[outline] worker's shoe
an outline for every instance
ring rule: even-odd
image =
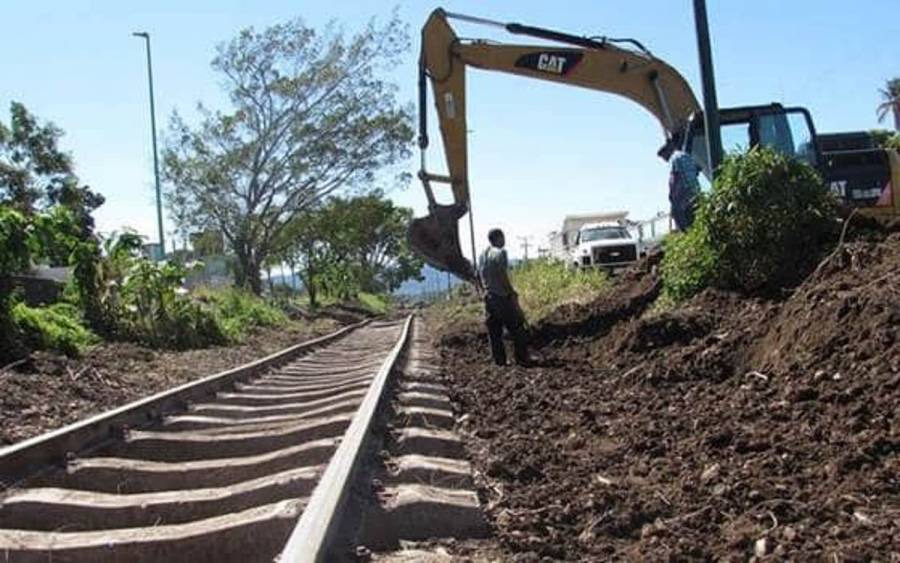
[[[527,356],[523,358],[517,358],[516,363],[518,366],[527,368],[531,367],[535,367],[541,364],[538,359],[531,356]]]

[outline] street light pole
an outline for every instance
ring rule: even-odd
[[[158,232],[160,251],[160,259],[165,258],[165,246],[161,191],[159,174],[155,112],[154,94],[152,70],[150,39],[149,33],[145,32],[133,32],[133,36],[145,38],[146,43],[147,63],[149,90],[152,142],[154,169],[157,214]]]
[[[710,172],[713,177],[722,159],[722,146],[719,117],[711,50],[706,7],[706,0],[693,0],[696,31],[697,37],[704,103],[704,117]]]

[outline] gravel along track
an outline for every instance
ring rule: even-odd
[[[0,561],[111,561],[120,562],[161,561],[221,562],[271,561],[279,554],[318,481],[375,377],[404,333],[404,322],[372,322],[344,337],[277,368],[271,369],[244,383],[236,383],[233,391],[219,392],[208,401],[190,404],[187,409],[149,426],[122,431],[122,438],[80,457],[70,459],[65,469],[44,473],[5,491],[0,499]]]

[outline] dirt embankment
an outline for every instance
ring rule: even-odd
[[[30,363],[0,372],[0,446],[11,444],[160,391],[255,360],[297,343],[338,329],[339,323],[329,319],[298,323],[285,327],[260,329],[248,337],[242,345],[187,351],[158,351],[129,343],[105,343],[91,349],[82,358],[72,359],[52,354],[35,352]]]
[[[535,330],[545,367],[499,369],[488,365],[485,339],[474,330],[444,337],[442,351],[453,393],[472,438],[472,455],[484,477],[483,488],[502,548],[514,559],[736,560],[752,558],[843,561],[892,560],[900,551],[900,236],[894,235],[883,241],[849,243],[782,301],[748,299],[709,290],[677,310],[654,314],[647,309],[659,290],[655,269],[648,264],[594,304],[564,309]]]

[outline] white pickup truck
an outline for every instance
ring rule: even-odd
[[[636,261],[641,256],[641,243],[629,227],[634,225],[627,220],[627,212],[615,212],[578,215],[570,215],[565,217],[561,231],[551,234],[550,238],[552,255],[573,267],[599,267],[612,269],[626,266]]]
[[[639,244],[626,227],[617,223],[589,223],[582,226],[575,234],[575,239],[571,245],[570,254],[572,265],[578,267],[594,267],[613,268],[626,266],[636,261],[639,256]]]

